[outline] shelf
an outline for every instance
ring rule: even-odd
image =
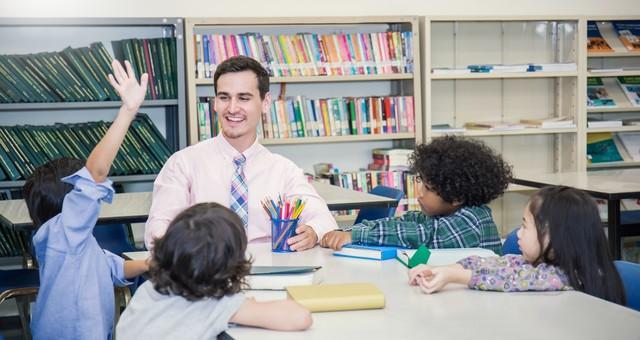
[[[566,71],[562,72],[527,72],[505,73],[480,73],[458,74],[430,74],[429,77],[433,80],[455,80],[478,79],[501,79],[524,78],[544,78],[567,77],[577,77],[577,71]]]
[[[629,105],[628,100],[624,105],[620,105],[616,107],[599,107],[587,108],[587,112],[590,113],[596,113],[617,112],[640,112],[640,107],[634,107]]]
[[[300,144],[323,143],[353,142],[387,140],[410,139],[415,139],[415,133],[397,133],[395,134],[384,134],[364,135],[360,135],[317,137],[288,138],[272,139],[261,139],[260,142],[263,145],[283,145]]]
[[[587,168],[588,170],[599,169],[606,169],[623,168],[640,167],[640,161],[620,161],[618,162],[611,162],[595,163],[587,164]]]
[[[109,179],[116,183],[124,183],[147,182],[154,181],[158,174],[146,174],[144,175],[137,175],[115,176],[110,176]],[[0,189],[15,189],[22,188],[26,182],[23,180],[19,180],[17,181],[0,181]]]
[[[353,82],[376,81],[401,80],[411,80],[414,78],[413,74],[376,74],[374,75],[356,75],[334,76],[302,76],[280,77],[270,77],[270,83],[315,83],[338,82]],[[208,78],[206,79],[196,79],[195,84],[198,85],[206,85],[213,86],[213,78]]]
[[[587,73],[587,77],[596,77],[600,78],[607,77],[631,76],[640,76],[640,70],[634,70],[630,71],[624,71],[602,72],[589,72]]]
[[[631,125],[629,126],[616,127],[602,128],[587,128],[587,133],[611,132],[625,132],[640,131],[640,125]]]
[[[590,58],[605,57],[640,57],[640,51],[636,51],[632,52],[628,51],[615,51],[613,52],[590,52],[586,55]]]
[[[37,110],[55,110],[78,109],[92,109],[115,108],[119,108],[123,103],[119,101],[105,101],[103,102],[63,102],[41,103],[20,103],[0,104],[0,111],[14,111]],[[153,107],[174,106],[178,105],[178,99],[167,99],[165,100],[152,100],[144,101],[141,107]]]
[[[438,132],[432,131],[434,137],[439,137],[444,136],[448,134],[452,134],[473,137],[498,136],[526,135],[554,134],[563,133],[576,133],[578,128],[565,128],[561,129],[557,128],[552,129],[532,128],[526,128],[526,129],[503,131],[475,130],[468,130],[464,132],[451,133],[443,132]]]

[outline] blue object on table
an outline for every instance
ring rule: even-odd
[[[364,220],[376,220],[382,218],[388,217],[392,217],[395,215],[396,207],[378,207],[366,208],[360,209],[355,221],[354,224],[360,223]],[[393,188],[379,185],[374,188],[370,191],[370,194],[381,196],[394,199],[398,203],[404,196],[404,192],[400,190]]]

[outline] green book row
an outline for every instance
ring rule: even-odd
[[[4,226],[0,226],[0,257],[15,256],[20,256],[24,254],[28,246],[27,234],[23,232],[18,232],[8,228]]]
[[[0,180],[14,180],[25,179],[39,166],[51,160],[62,157],[71,157],[86,160],[91,151],[104,135],[110,126],[110,122],[99,121],[93,122],[66,124],[59,123],[48,126],[35,126],[31,125],[13,126],[0,126]],[[112,167],[110,175],[115,176],[141,174],[153,174],[158,173],[171,152],[164,138],[146,114],[139,114],[132,123]]]
[[[88,47],[74,48],[68,47],[59,52],[45,52],[23,55],[0,55],[0,103],[72,102],[81,101],[119,101],[119,96],[109,83],[107,75],[111,73],[111,63],[113,58],[101,42],[95,42]],[[130,60],[137,77],[142,73],[148,73],[150,78],[146,99],[169,99],[177,97],[176,55],[175,38],[159,38],[155,39],[130,39],[111,42],[118,60]]]

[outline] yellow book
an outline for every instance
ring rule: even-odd
[[[339,311],[346,310],[375,309],[384,308],[385,302],[384,294],[374,285],[370,283],[350,283],[346,284],[328,284],[297,286],[291,286],[287,287],[288,296],[308,309],[312,312]]]

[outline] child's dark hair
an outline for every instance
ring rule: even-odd
[[[244,56],[237,56],[226,59],[218,66],[214,74],[214,90],[217,95],[217,82],[221,75],[228,73],[247,71],[247,70],[251,71],[256,75],[258,82],[258,87],[261,99],[265,99],[265,94],[269,92],[269,73],[259,62],[252,58]]]
[[[411,170],[447,203],[459,202],[465,206],[477,206],[486,204],[504,193],[512,177],[511,167],[496,153],[482,142],[455,136],[445,136],[434,140],[428,144],[418,145],[411,157]]]
[[[250,272],[250,262],[245,256],[247,241],[242,221],[233,211],[217,203],[199,203],[180,213],[170,224],[165,235],[155,241],[149,272],[155,289],[162,294],[173,294],[181,296],[188,300],[193,301],[204,298],[220,298],[226,295],[238,293],[245,284],[245,276]]]
[[[576,290],[613,302],[624,305],[626,300],[621,279],[613,262],[595,201],[586,193],[577,189],[566,187],[546,187],[539,190],[531,199],[529,203],[529,210],[533,216],[541,251],[540,257],[535,262],[542,262],[551,264],[564,270],[569,279],[569,284]],[[544,248],[544,241],[548,234],[548,246]]]
[[[33,173],[28,177],[23,188],[23,195],[31,218],[36,229],[49,220],[61,212],[64,198],[75,186],[62,182],[61,179],[74,173],[81,169],[85,163],[79,159],[71,158],[58,158],[47,163],[35,169]]]

